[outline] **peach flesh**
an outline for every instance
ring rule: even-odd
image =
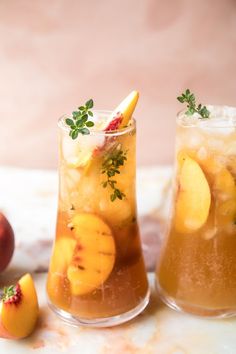
[[[24,338],[30,335],[34,329],[37,321],[39,310],[37,296],[33,280],[30,274],[26,274],[20,279],[18,285],[13,287],[13,293],[8,293],[8,297],[0,302],[0,337],[8,339],[19,339]]]

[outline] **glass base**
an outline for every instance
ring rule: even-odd
[[[73,326],[100,327],[110,327],[118,325],[128,321],[132,319],[142,312],[145,309],[149,302],[150,290],[148,290],[147,294],[139,305],[133,309],[125,313],[118,315],[110,317],[90,319],[82,318],[78,317],[80,316],[75,316],[59,308],[54,305],[48,299],[48,304],[51,310],[66,323]]]
[[[161,300],[169,307],[179,312],[182,312],[192,314],[196,316],[215,319],[218,318],[224,318],[236,316],[236,309],[229,309],[225,308],[223,309],[211,309],[189,304],[187,304],[181,301],[179,301],[172,297],[166,294],[164,290],[160,287],[159,283],[156,280],[156,289],[159,295]]]

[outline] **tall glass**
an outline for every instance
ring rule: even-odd
[[[59,173],[60,177],[59,190],[58,213],[56,234],[47,283],[47,290],[50,307],[68,323],[97,326],[111,326],[127,321],[141,312],[147,305],[149,298],[149,291],[146,273],[141,248],[136,209],[136,129],[134,119],[131,125],[121,130],[108,132],[91,130],[90,135],[79,135],[75,141],[68,136],[69,131],[62,117],[59,121],[59,142],[60,160]],[[113,161],[121,161],[118,169],[119,173],[109,176],[107,173]],[[99,120],[106,119],[111,112],[95,112]]]
[[[157,287],[164,302],[173,308],[204,316],[224,317],[236,314],[236,170],[236,108],[215,106],[207,106],[211,114],[209,119],[202,119],[186,116],[182,111],[177,118],[176,157],[176,170],[174,182],[173,204],[167,237],[163,246],[160,262],[157,267]]]

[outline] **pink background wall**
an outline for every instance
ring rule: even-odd
[[[0,0],[0,164],[48,168],[56,166],[56,120],[62,113],[69,112],[89,98],[93,97],[97,108],[113,109],[133,88],[139,90],[141,95],[139,105],[135,115],[138,121],[138,164],[171,163],[173,156],[175,121],[175,112],[181,108],[175,98],[186,87],[192,88],[202,102],[220,103],[236,105],[236,0],[70,0]]]

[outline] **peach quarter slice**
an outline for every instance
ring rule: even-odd
[[[177,232],[187,234],[196,231],[202,227],[205,223],[208,217],[211,201],[211,194],[208,182],[201,168],[197,162],[191,158],[185,155],[182,165],[180,169],[179,180],[179,189],[177,195],[176,205],[175,210],[175,228]]]
[[[74,229],[74,233],[77,243],[71,263],[67,271],[67,276],[71,284],[71,292],[75,295],[84,295],[91,292],[100,286],[106,281],[113,269],[115,261],[115,255],[116,253],[114,237],[110,228],[101,218],[93,214],[85,213],[79,213],[81,214],[76,214],[72,220],[72,224]]]
[[[139,93],[136,91],[132,91],[116,108],[116,109],[112,112],[111,117],[117,116],[115,115],[120,114],[122,115],[122,119],[118,129],[123,128],[128,125],[137,104],[139,97]]]
[[[33,280],[30,274],[25,274],[19,281],[19,283],[15,287],[15,294],[10,298],[1,301],[0,306],[0,336],[4,338],[14,339],[18,339],[23,338],[29,336],[34,329],[36,324],[39,312],[38,300]]]

